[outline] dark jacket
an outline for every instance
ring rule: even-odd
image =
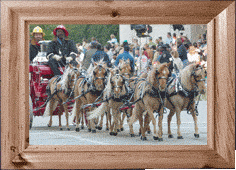
[[[118,55],[118,56],[115,62],[115,66],[117,66],[119,64],[119,60],[122,59],[126,60],[129,59],[130,61],[131,72],[134,72],[134,58],[128,53],[130,52],[124,51],[122,54]]]
[[[177,50],[179,54],[179,58],[183,61],[187,59],[187,52],[185,47],[182,43],[180,46],[179,45]]]
[[[97,50],[98,49],[91,49],[87,51],[86,51],[83,62],[83,67],[86,69],[88,69],[90,65],[92,57],[92,55],[94,55]]]
[[[169,67],[169,71],[172,72],[173,68],[172,56],[171,55],[168,51],[166,51],[166,50],[162,52],[159,62],[162,63],[167,63],[171,62],[171,65]]]
[[[106,52],[98,50],[95,52],[96,53],[92,55],[92,58],[91,63],[93,59],[94,62],[97,62],[101,60],[102,58],[104,62],[106,62],[108,67],[111,67],[111,63],[109,59],[109,57]]]
[[[70,40],[66,38],[67,39],[62,40],[62,45],[55,39],[50,42],[49,45],[47,53],[47,57],[49,60],[52,56],[56,54],[62,56],[64,59],[64,57],[68,57],[70,56],[74,59],[75,59],[78,53],[78,51],[75,45],[73,40]],[[72,51],[74,54],[75,55],[70,55],[71,53]],[[60,49],[60,53],[59,51]]]
[[[37,56],[38,52],[40,52],[40,46],[35,44],[37,43],[36,42],[33,38],[33,40],[31,40],[30,44],[30,48],[29,53],[30,51],[30,58],[29,56],[30,61],[31,63],[36,56]]]

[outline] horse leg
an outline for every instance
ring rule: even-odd
[[[139,119],[140,128],[141,136],[141,140],[144,140],[142,141],[147,140],[146,136],[145,135],[145,129],[143,123],[144,123],[143,120],[143,116],[141,115],[140,114],[138,119]]]
[[[68,121],[69,117],[68,108],[68,104],[64,104],[63,106],[64,108],[66,120],[66,124],[67,130],[70,130],[69,125],[69,119]]]
[[[135,109],[134,107],[132,115],[129,120],[129,126],[131,138],[132,137],[136,136],[134,134],[133,128],[133,124],[137,119],[138,115],[137,114],[139,105],[138,107],[138,104],[135,104]]]
[[[75,115],[76,119],[76,126],[75,131],[78,132],[80,131],[79,125],[80,121],[80,107],[79,100],[74,101],[76,102],[75,106],[73,107],[77,107],[75,109],[76,117]]]
[[[81,115],[81,119],[80,117],[81,121],[80,119],[81,123],[81,129],[84,129],[84,115],[83,110],[82,108]]]
[[[175,113],[176,112],[172,109],[171,109],[167,119],[168,125],[168,138],[173,138],[173,136],[171,132],[171,128],[170,127],[172,118]]]
[[[159,128],[158,133],[158,138],[159,136],[158,140],[160,141],[163,141],[162,135],[163,135],[162,125],[163,117],[163,108],[162,108],[159,113],[158,124]]]
[[[146,130],[149,135],[151,131],[150,128],[149,123],[150,125],[150,118],[148,114],[149,113],[145,114],[144,123],[145,131],[146,133]]]
[[[96,118],[89,121],[89,126],[91,130],[92,133],[96,133],[95,123],[96,119]],[[89,109],[89,113],[90,112],[93,110]]]
[[[158,137],[156,127],[156,120],[154,116],[153,111],[152,109],[148,107],[147,110],[150,118],[153,124],[153,133],[154,137],[153,135],[154,140],[158,140],[157,139],[161,141],[162,139],[163,138],[159,139]]]
[[[103,124],[104,114],[105,114],[104,112],[101,116],[101,118],[99,124],[97,128],[98,130],[102,130]]]
[[[63,108],[62,103],[60,103],[59,112],[58,111],[59,123],[59,129],[62,130],[61,120],[61,116],[63,113]]]
[[[123,113],[121,121],[121,126],[120,130],[123,131],[124,130],[123,126],[125,117],[126,117],[127,110],[124,112]]]
[[[180,126],[181,122],[180,117],[180,113],[181,113],[180,109],[178,109],[176,110],[177,124],[177,136],[178,134],[177,139],[183,139],[183,138],[180,131]]]
[[[48,125],[48,127],[51,127],[52,125],[52,121],[53,107],[54,101],[52,98],[51,101],[49,101],[48,105],[49,103],[49,113],[50,119]]]

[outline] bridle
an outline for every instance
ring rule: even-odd
[[[92,82],[93,82],[93,86],[96,87],[95,85],[95,81],[99,79],[104,81],[103,82],[104,88],[106,86],[107,82],[107,73],[108,71],[104,68],[101,66],[103,65],[98,65],[100,71],[102,68],[105,69],[106,70],[104,74],[104,77],[98,77],[94,76],[96,75],[96,72],[93,71],[94,78]]]
[[[196,83],[204,81],[205,83],[206,79],[204,78],[198,80],[197,78],[199,77],[196,75],[196,71],[198,70],[202,70],[203,68],[201,66],[195,69],[191,72],[191,76],[193,76],[195,81],[195,83],[193,83],[196,87],[198,90],[198,84]]]

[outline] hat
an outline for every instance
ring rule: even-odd
[[[42,33],[44,37],[45,35],[45,34],[42,29],[41,27],[37,26],[32,30],[34,31],[30,34],[33,35],[35,33]]]
[[[152,37],[149,37],[149,40],[152,40]]]
[[[53,31],[53,33],[56,37],[56,33],[58,29],[62,29],[65,33],[66,38],[69,34],[65,27],[62,25],[58,25]]]

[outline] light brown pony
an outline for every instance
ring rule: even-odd
[[[195,107],[195,99],[193,98],[198,97],[196,93],[205,94],[206,90],[205,81],[206,74],[206,70],[203,68],[198,64],[193,64],[186,66],[180,73],[179,79],[176,79],[171,83],[167,90],[168,96],[169,96],[166,100],[165,104],[168,109],[170,109],[170,112],[167,119],[168,123],[168,136],[169,138],[173,138],[170,127],[171,120],[174,114],[176,113],[177,121],[177,139],[183,139],[183,138],[180,131],[180,125],[181,123],[180,118],[180,114],[182,110],[186,108],[186,109],[190,111],[194,121],[195,127],[195,131],[194,135],[197,139],[199,136],[197,122],[196,112]],[[177,85],[176,87],[177,80],[181,83],[183,90],[180,89],[177,89],[177,93],[176,90]],[[187,92],[185,95],[183,91]],[[191,104],[191,100],[192,98],[192,102]]]
[[[123,75],[125,78],[129,79],[131,76],[131,70],[130,61],[129,59],[125,60],[121,60],[120,58],[118,68],[115,68],[119,70],[119,74]],[[106,131],[107,130],[109,130],[109,126],[108,123],[109,125],[110,115],[111,117],[110,112],[110,110],[108,109],[107,111],[101,115],[101,118],[99,123],[97,127],[98,130],[101,130],[103,126],[103,119],[106,112]],[[123,131],[123,123],[126,115],[124,112],[121,120],[120,118],[120,129],[119,127],[118,132],[119,130]],[[129,113],[130,111],[132,109],[129,109]]]
[[[147,140],[146,136],[145,135],[146,130],[144,126],[143,125],[143,114],[148,114],[153,124],[153,129],[154,137],[153,135],[154,140],[162,140],[162,130],[163,108],[163,104],[161,101],[162,96],[161,95],[166,89],[167,81],[169,72],[168,68],[171,63],[164,63],[160,65],[154,65],[152,69],[150,71],[147,77],[146,81],[139,81],[135,88],[134,99],[135,101],[138,100],[135,104],[132,115],[129,122],[130,132],[131,137],[134,137],[133,127],[133,123],[137,120],[139,120],[139,122],[141,130],[141,139],[143,140]],[[159,112],[159,120],[158,124],[159,126],[159,130],[157,134],[156,127],[156,120],[153,113],[155,110]]]
[[[44,116],[50,116],[50,121],[49,119],[48,127],[51,127],[52,123],[52,116],[53,112],[56,108],[59,102],[60,106],[59,108],[60,110],[58,114],[59,118],[59,126],[60,130],[62,130],[61,121],[61,116],[63,112],[64,111],[65,111],[66,121],[67,122],[66,124],[67,130],[70,130],[68,120],[68,104],[64,104],[63,106],[63,102],[67,102],[66,101],[70,95],[71,91],[69,90],[72,90],[74,86],[74,82],[76,81],[77,77],[79,77],[81,72],[81,65],[79,62],[78,65],[75,67],[70,64],[67,67],[64,71],[63,75],[60,77],[56,76],[50,79],[49,83],[47,87],[48,98],[51,98],[47,104],[46,107],[44,114]]]
[[[75,104],[73,109],[75,114],[76,114],[76,129],[77,133],[80,129],[79,128],[79,122],[83,112],[82,106],[89,104],[94,103],[96,99],[100,96],[105,87],[107,72],[108,74],[107,64],[101,61],[97,63],[95,62],[92,64],[95,65],[91,68],[90,66],[90,69],[88,73],[88,79],[84,78],[80,78],[77,82],[75,86],[75,97],[82,95],[82,97],[78,98],[75,100]],[[88,131],[94,133],[96,133],[95,125],[95,121],[88,121]],[[94,109],[95,108],[89,108],[88,111],[90,111]],[[87,92],[89,93],[85,94],[83,94]]]
[[[111,98],[108,102],[101,103],[103,104],[96,109],[91,112],[89,112],[89,119],[93,119],[99,116],[105,112],[106,110],[107,112],[107,108],[110,108],[112,112],[113,121],[112,122],[109,129],[110,135],[112,135],[116,136],[118,133],[117,129],[119,129],[119,121],[120,113],[119,109],[123,104],[124,100],[123,102],[125,96],[127,93],[125,85],[125,77],[120,74],[119,75],[119,70],[120,69],[116,68],[112,70],[111,70],[108,78],[108,82],[106,87],[104,91],[104,99],[105,99],[112,96],[112,100]]]

